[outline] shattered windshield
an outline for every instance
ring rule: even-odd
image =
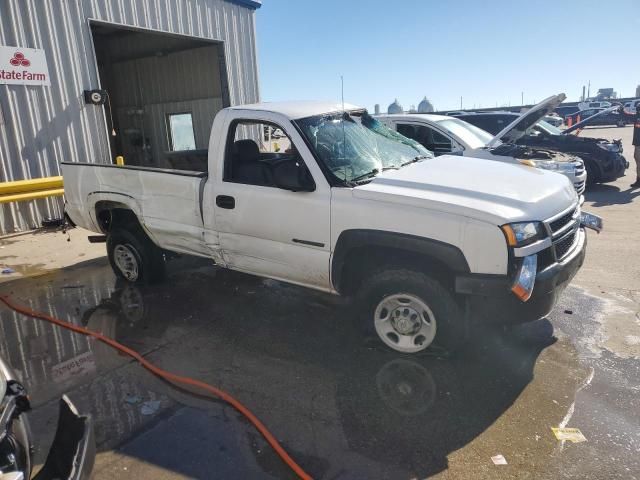
[[[366,111],[348,112],[309,117],[295,122],[300,128],[317,157],[334,176],[347,184],[370,179],[384,170],[398,168],[408,163],[426,158],[432,158],[433,154],[419,143],[396,132],[369,115]]]

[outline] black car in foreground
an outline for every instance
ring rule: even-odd
[[[24,389],[12,371],[0,357],[0,480],[30,480],[33,466],[33,445],[27,416],[30,409],[30,401]],[[69,399],[64,396],[60,403],[58,426],[54,440],[44,465],[32,480],[89,480],[93,466],[95,455],[95,446],[91,418],[79,415]]]
[[[620,140],[611,141],[603,138],[596,138],[582,137],[570,134],[572,130],[563,131],[543,121],[539,121],[522,138],[519,143],[527,146],[572,154],[583,159],[587,173],[587,182],[591,185],[595,183],[613,181],[624,175],[629,164],[622,154],[623,148]],[[495,135],[521,114],[509,112],[484,112],[480,113],[466,112],[455,116]]]

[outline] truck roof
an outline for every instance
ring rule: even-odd
[[[281,114],[292,120],[329,113],[338,112],[345,110],[354,110],[362,108],[345,102],[344,107],[341,102],[331,101],[284,101],[282,102],[264,102],[252,104],[241,105],[230,107],[230,109],[237,110],[246,110],[267,111]]]

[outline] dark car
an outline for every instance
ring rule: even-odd
[[[30,480],[33,466],[33,454],[34,450],[27,416],[30,409],[29,397],[11,369],[0,359],[0,480]],[[90,417],[80,416],[69,399],[64,396],[60,403],[60,410],[57,431],[45,463],[33,480],[89,480],[93,466],[95,455],[95,445]]]
[[[565,118],[567,116],[579,111],[580,110],[578,106],[574,106],[560,105],[562,106],[558,106],[555,110],[555,113],[559,115],[560,117]]]
[[[628,122],[626,116],[618,110],[614,110],[602,108],[591,108],[589,109],[581,110],[565,117],[565,123],[569,126],[569,117],[571,120],[571,125],[572,125],[585,120],[606,110],[610,110],[610,111],[597,116],[596,118],[589,122],[589,125],[614,125],[620,127],[624,127]]]
[[[587,172],[587,182],[591,184],[612,181],[624,175],[625,171],[629,164],[622,154],[623,148],[620,140],[611,141],[603,138],[597,138],[581,137],[567,133],[541,120],[518,142],[524,145],[566,153],[570,153],[583,159]],[[456,116],[492,134],[496,134],[520,115],[510,112],[486,112],[484,113],[467,113]]]

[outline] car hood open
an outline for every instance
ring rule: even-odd
[[[595,119],[600,116],[614,111],[620,108],[617,105],[615,106],[609,107],[587,118],[582,120],[571,127],[566,129],[561,134],[566,135],[574,131],[583,127],[591,122]]]
[[[566,98],[565,94],[561,93],[547,98],[516,118],[513,122],[508,125],[493,138],[486,146],[492,149],[502,143],[515,143],[526,134],[529,129],[534,127],[537,122],[550,113]]]
[[[535,168],[470,157],[444,155],[404,167],[398,170],[389,170],[382,173],[367,184],[354,188],[354,196],[365,199],[382,201],[436,210],[486,221],[498,225],[508,222],[528,220],[545,220],[578,201],[574,187],[565,176]]]

